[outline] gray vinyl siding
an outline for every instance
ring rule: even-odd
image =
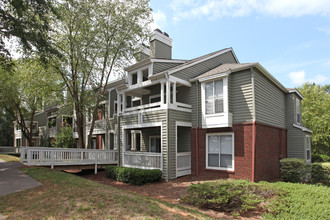
[[[275,85],[261,73],[256,69],[254,73],[255,101],[256,117],[256,121],[275,126],[283,128],[285,127],[285,93],[279,88]]]
[[[287,139],[287,157],[292,158],[299,158],[306,159],[305,138],[306,134],[300,129],[293,126],[295,119],[295,98],[297,98],[296,94],[291,93],[290,94],[286,94],[286,117]]]
[[[196,127],[198,122],[198,126],[201,126],[201,92],[200,83],[193,82],[191,87],[187,87],[183,86],[177,87],[177,101],[183,103],[188,104],[192,106],[192,110],[190,122],[192,122],[192,127]]]
[[[168,170],[169,168],[169,174],[168,178],[169,180],[177,178],[176,177],[176,127],[176,121],[191,122],[191,113],[185,112],[169,109],[168,112],[169,115],[168,120],[168,126],[169,124],[168,131],[168,154],[169,162],[168,160],[169,165]],[[187,139],[187,143],[189,141],[190,143],[190,137],[188,141]]]
[[[47,112],[42,112],[40,113],[36,115],[35,114],[35,119],[33,120],[38,122],[38,127],[44,126],[48,127]]]
[[[189,80],[202,74],[222,64],[227,63],[236,63],[235,57],[233,55],[231,51],[225,53],[212,58],[194,65],[186,68],[177,72],[173,73],[173,76],[183,79],[188,81]]]
[[[229,75],[229,80],[230,84],[229,91],[229,108],[233,115],[233,124],[238,123],[253,122],[253,94],[252,89],[251,70],[243,70],[245,71],[236,72]]]
[[[174,67],[180,65],[181,65],[181,63],[177,63],[163,62],[154,62],[153,65],[153,74],[159,73]]]
[[[172,55],[172,47],[158,40],[154,40],[150,42],[150,57],[153,58],[160,58],[171,59]]]

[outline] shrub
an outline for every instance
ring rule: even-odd
[[[162,172],[161,171],[156,169],[152,170],[145,170],[136,168],[132,168],[113,166],[108,166],[105,168],[106,172],[106,176],[110,178],[115,179],[122,182],[131,184],[136,185],[141,185],[158,181],[160,181],[162,176]]]
[[[306,177],[309,172],[309,166],[306,166],[306,163],[304,159],[292,158],[285,158],[280,161],[280,176],[283,180],[287,182],[291,182],[295,183],[307,181]]]
[[[330,156],[325,155],[321,154],[313,154],[312,156],[312,160],[313,164],[315,162],[330,162]]]
[[[68,125],[67,126],[63,126],[60,131],[55,138],[54,147],[57,148],[72,148],[75,146],[75,142],[76,142],[72,135],[72,127]]]
[[[311,182],[314,183],[322,183],[326,185],[330,185],[330,163],[313,163],[312,165],[312,169]]]
[[[246,180],[239,180],[235,181],[231,180],[225,180],[221,181],[213,182],[208,182],[201,184],[191,184],[187,191],[187,196],[181,199],[182,202],[196,206],[202,208],[213,209],[211,210],[229,212],[236,215],[245,213],[245,212],[257,209],[259,204],[269,198],[273,197],[277,193],[269,187],[262,186],[250,182]]]

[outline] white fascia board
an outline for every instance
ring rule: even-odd
[[[145,54],[148,55],[150,55],[150,49],[146,47],[143,47],[141,51]]]
[[[129,91],[142,88],[157,84],[159,83],[166,82],[166,79],[162,78],[162,79],[151,81],[149,80],[144,82],[140,85],[137,85],[131,86],[123,90],[117,92],[120,94],[122,94],[128,91]]]
[[[232,72],[230,71],[226,71],[228,72],[213,75],[211,76],[204,77],[199,79],[199,82],[211,81],[212,80],[226,77]]]
[[[302,131],[306,132],[313,133],[313,131],[305,127],[295,124],[293,124],[293,127],[295,127],[302,130]]]
[[[280,88],[286,93],[288,93],[288,90],[273,76],[260,64],[258,63],[256,63],[255,67],[259,69],[262,73],[276,85]]]
[[[186,60],[179,60],[165,59],[158,59],[154,58],[150,60],[152,61],[150,62],[154,62],[167,63],[184,63],[188,61]]]
[[[140,124],[126,125],[122,126],[122,129],[132,129],[137,128],[152,127],[158,127],[162,125],[162,122],[155,122],[151,123],[144,123]]]
[[[301,99],[305,99],[304,98],[300,92],[296,89],[291,89],[290,88],[289,93],[296,93]]]
[[[217,53],[200,60],[195,62],[193,62],[189,64],[176,69],[168,72],[168,74],[172,74],[181,70],[197,64],[213,58],[220,55],[230,51],[232,51],[232,49],[230,48],[223,51],[220,51]]]
[[[171,76],[169,76],[169,81],[174,83],[178,83],[184,85],[188,87],[191,87],[191,83],[185,80],[181,79],[177,77]]]

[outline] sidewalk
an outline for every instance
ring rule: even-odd
[[[1,196],[12,193],[36,187],[41,185],[41,184],[21,171],[16,168],[21,166],[23,165],[19,162],[6,162],[0,159],[0,196]]]

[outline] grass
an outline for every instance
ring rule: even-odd
[[[200,207],[207,207],[216,210],[218,209],[224,211],[231,212],[233,215],[246,214],[246,212],[253,212],[253,205],[255,210],[260,210],[260,202],[262,202],[265,214],[263,215],[264,219],[296,219],[307,220],[330,219],[330,188],[326,186],[306,184],[281,182],[271,183],[266,182],[252,183],[247,181],[219,180],[197,185],[192,185],[188,191],[188,196],[182,200]]]
[[[1,159],[7,162],[18,161],[18,162],[21,160],[19,159],[21,158],[10,155],[6,154],[0,154],[0,159]]]
[[[284,193],[280,195],[277,199],[272,201],[271,213],[264,215],[265,219],[307,219],[311,220],[324,219],[330,219],[330,188],[326,186],[318,185],[305,184],[280,182],[272,183],[263,182],[258,184],[270,186],[274,189],[283,191]]]
[[[26,173],[33,178],[42,183],[42,186],[32,189],[15,193],[0,197],[0,211],[6,219],[129,219],[133,218],[150,219],[192,219],[190,218],[204,219],[208,217],[201,212],[179,205],[173,205],[150,198],[131,193],[85,179],[77,176],[46,168],[34,168],[27,168],[21,169]]]

